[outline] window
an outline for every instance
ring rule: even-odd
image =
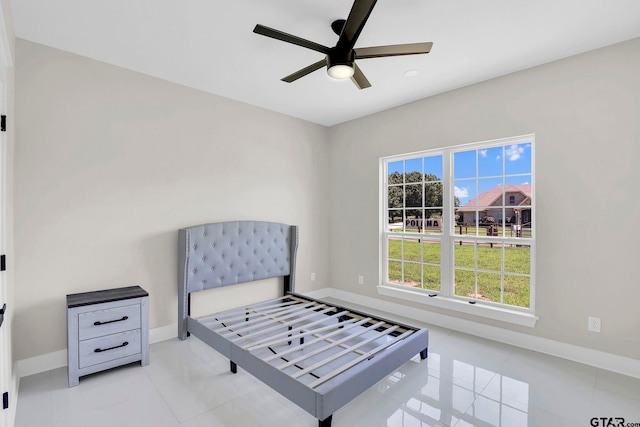
[[[512,310],[527,313],[533,313],[534,259],[535,238],[534,217],[534,178],[533,157],[534,135],[382,158],[383,192],[382,269],[383,275],[382,288],[411,290],[412,299],[423,295],[426,299],[464,302],[470,305]]]

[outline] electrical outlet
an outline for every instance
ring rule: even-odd
[[[316,280],[316,273],[314,272],[312,272],[310,276],[310,279],[312,282]]]
[[[601,330],[601,319],[597,317],[588,317],[588,330],[594,332],[598,332],[598,334]]]
[[[364,283],[364,277],[363,275],[359,275],[358,278],[358,283],[359,285],[363,285]]]

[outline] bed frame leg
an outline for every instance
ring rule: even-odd
[[[331,427],[332,418],[332,414],[325,419],[323,420],[318,420],[318,426],[321,427]]]
[[[237,366],[235,362],[231,361],[230,362],[230,369],[233,374],[236,374],[237,372]]]
[[[421,360],[424,360],[428,358],[428,348],[426,348],[420,352],[420,356]]]

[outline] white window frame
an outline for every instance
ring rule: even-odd
[[[483,317],[529,327],[534,327],[538,319],[535,313],[535,249],[536,245],[535,196],[535,134],[518,136],[437,149],[428,150],[380,158],[380,187],[381,191],[380,220],[380,280],[377,288],[379,294]],[[436,295],[431,291],[388,282],[388,237],[390,233],[388,226],[388,163],[423,157],[443,155],[443,195],[442,218],[454,218],[454,188],[453,165],[454,154],[457,152],[514,145],[515,144],[531,144],[531,220],[533,225],[530,238],[519,237],[518,242],[530,246],[530,303],[528,308],[456,296],[453,284],[454,264],[454,240],[460,240],[461,236],[455,234],[455,224],[450,220],[445,220],[442,235],[429,235],[429,239],[439,239],[441,243],[441,286]],[[418,233],[400,233],[394,232],[394,236],[417,237],[423,235]],[[492,240],[483,236],[475,236],[468,240],[480,241]],[[503,236],[498,241],[507,241],[511,239]],[[463,239],[468,241],[466,234]],[[503,205],[508,205],[504,199]]]

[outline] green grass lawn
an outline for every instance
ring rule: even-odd
[[[465,243],[461,245],[456,244],[454,248],[455,294],[459,296],[508,304],[523,307],[529,307],[530,265],[530,248],[526,246],[504,246],[504,292],[502,292],[502,276],[503,248],[496,244],[492,247],[488,244],[477,245],[477,267],[475,262],[476,248],[472,243]],[[402,254],[403,240],[389,239],[389,263],[388,267],[389,281],[440,292],[440,254],[441,246],[439,242],[422,242],[417,239],[404,240],[404,258]],[[402,281],[404,267],[404,281]]]

